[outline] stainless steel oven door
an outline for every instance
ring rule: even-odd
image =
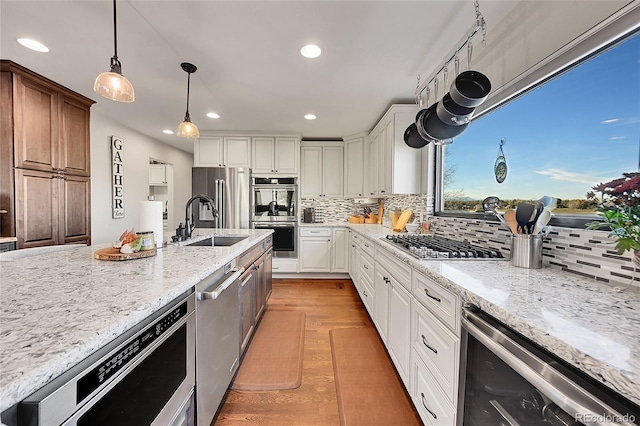
[[[640,419],[640,407],[568,364],[480,310],[474,309],[464,309],[462,319],[462,356],[458,408],[458,423],[465,426],[498,425],[522,426],[542,424],[575,426],[582,425],[631,425]]]
[[[297,185],[293,184],[271,184],[269,185],[254,185],[251,189],[251,208],[253,221],[293,221],[297,220]]]
[[[252,226],[256,229],[273,229],[273,253],[274,257],[285,258],[297,258],[297,222],[254,222]]]
[[[18,424],[95,426],[104,425],[194,425],[193,393],[195,382],[195,295],[191,294],[145,321],[52,382],[20,403],[18,410]]]

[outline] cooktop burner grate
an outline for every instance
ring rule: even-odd
[[[435,258],[450,259],[485,260],[499,260],[506,259],[500,251],[496,249],[482,247],[466,242],[462,242],[443,237],[427,235],[387,235],[384,239],[398,248],[418,258],[423,259]]]

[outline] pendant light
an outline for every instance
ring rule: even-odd
[[[121,64],[117,56],[117,33],[116,10],[116,0],[113,0],[114,32],[114,55],[111,59],[110,64],[110,71],[102,73],[96,78],[93,89],[97,93],[109,99],[120,102],[133,102],[135,98],[134,91],[132,84],[122,75]]]
[[[179,124],[177,131],[177,136],[187,138],[199,138],[199,131],[196,125],[190,121],[189,108],[190,79],[190,74],[196,72],[197,69],[195,65],[188,63],[181,63],[181,66],[184,71],[188,73],[187,98],[187,106],[185,116],[183,122]]]

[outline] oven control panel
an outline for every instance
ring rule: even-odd
[[[130,339],[125,345],[105,359],[77,381],[76,395],[77,403],[79,403],[102,385],[108,380],[132,362],[139,353],[149,346],[172,327],[176,323],[187,315],[187,303],[186,301],[176,307],[139,333]]]

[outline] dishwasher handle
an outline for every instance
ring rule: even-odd
[[[244,267],[237,267],[230,270],[234,273],[228,278],[214,290],[209,292],[197,292],[196,296],[197,300],[214,300],[218,298],[222,292],[228,288],[232,283],[236,281],[245,270]]]

